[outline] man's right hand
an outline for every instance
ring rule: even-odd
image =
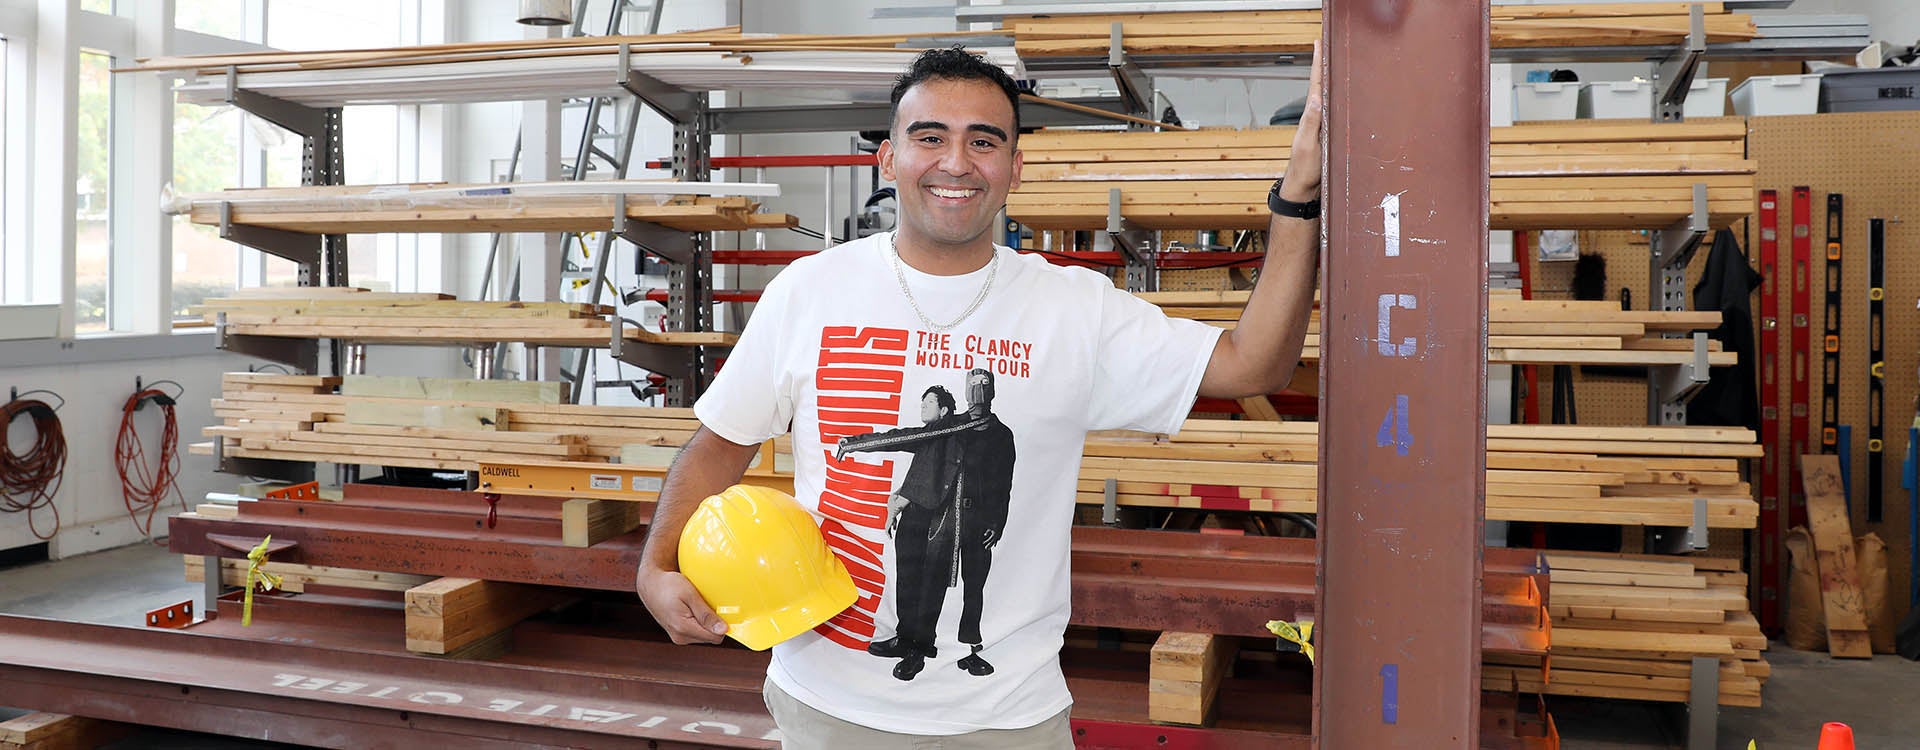
[[[683,574],[642,565],[635,577],[639,596],[648,611],[665,630],[675,644],[684,645],[695,643],[718,643],[722,641],[728,626],[712,609],[692,584]]]

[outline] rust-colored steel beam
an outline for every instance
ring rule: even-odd
[[[476,493],[407,491],[394,509],[380,506],[380,493],[350,493],[351,502],[327,504],[265,500],[244,505],[237,520],[175,518],[170,542],[174,552],[235,556],[264,535],[294,546],[272,559],[345,568],[463,577],[613,591],[633,591],[633,572],[644,529],[584,549],[561,546],[557,520],[539,517],[537,508],[504,512],[496,529],[483,528]],[[1315,611],[1312,540],[1214,535],[1080,527],[1073,530],[1073,622],[1079,625],[1265,637],[1267,620],[1311,617]],[[1481,640],[1486,650],[1542,656],[1547,651],[1546,570],[1537,551],[1513,550],[1496,555],[1483,599],[1486,623]]]
[[[1489,1],[1419,2],[1408,0],[1328,0],[1325,11],[1328,120],[1324,275],[1320,445],[1320,604],[1315,636],[1320,639],[1314,729],[1321,747],[1436,750],[1477,747],[1481,653],[1481,565],[1484,510],[1489,16]]]

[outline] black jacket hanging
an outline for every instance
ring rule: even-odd
[[[1701,311],[1719,311],[1722,317],[1721,324],[1709,337],[1721,342],[1724,350],[1737,353],[1736,365],[1711,367],[1708,381],[1688,404],[1688,424],[1738,426],[1758,431],[1760,419],[1756,373],[1757,347],[1750,299],[1753,292],[1762,282],[1761,274],[1753,270],[1731,231],[1723,229],[1716,233],[1701,279],[1694,287],[1694,309]]]

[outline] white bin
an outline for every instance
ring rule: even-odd
[[[1582,85],[1579,107],[1579,117],[1597,119],[1631,118],[1644,120],[1651,118],[1653,89],[1650,81],[1605,81],[1589,83]]]
[[[1520,122],[1576,119],[1578,111],[1580,84],[1576,82],[1524,82],[1514,84],[1514,122]]]
[[[1683,106],[1684,116],[1688,118],[1705,117],[1726,116],[1727,88],[1728,78],[1713,78],[1707,79],[1695,78],[1691,83],[1690,89]]]
[[[1733,90],[1731,97],[1735,113],[1741,116],[1796,115],[1815,114],[1818,110],[1820,74],[1802,74],[1797,75],[1757,76],[1747,80]]]

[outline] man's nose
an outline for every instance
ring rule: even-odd
[[[955,141],[942,151],[938,167],[944,172],[954,175],[967,175],[973,170],[963,142]]]

